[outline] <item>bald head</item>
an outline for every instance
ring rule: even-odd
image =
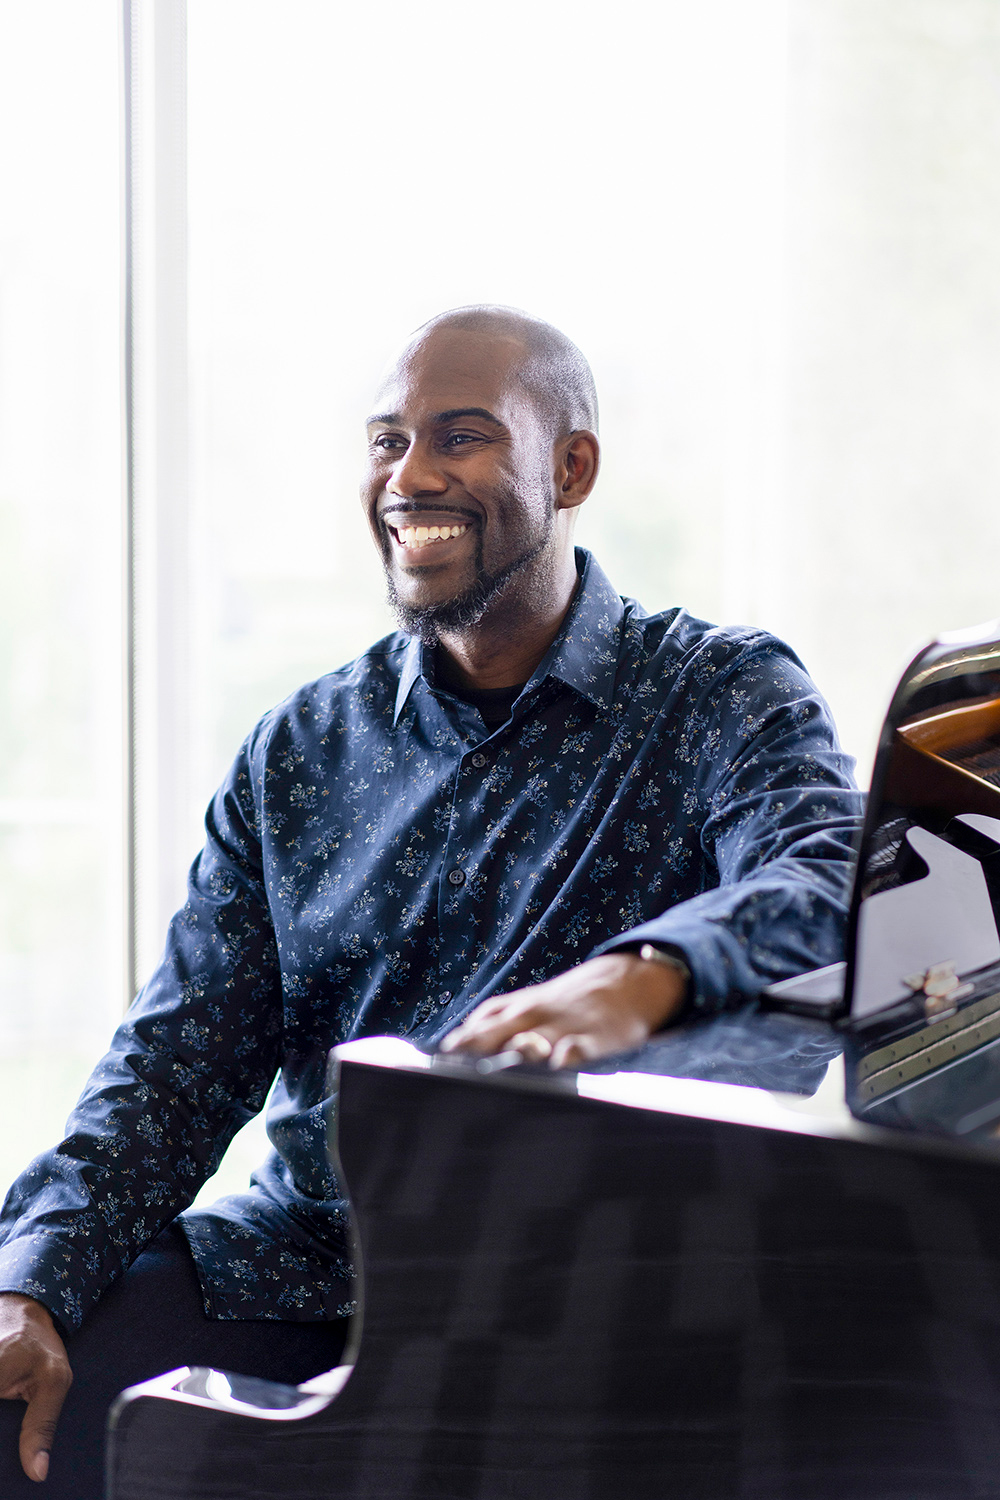
[[[368,423],[367,459],[361,490],[373,535],[382,553],[392,602],[406,631],[468,653],[475,638],[478,652],[502,661],[502,685],[523,679],[510,676],[512,640],[525,645],[528,674],[554,636],[578,584],[572,522],[596,482],[599,459],[593,379],[587,363],[572,343],[550,325],[508,308],[468,307],[444,314],[418,329],[386,375]]]
[[[525,353],[514,365],[517,379],[535,404],[553,438],[565,437],[577,431],[598,432],[598,403],[593,375],[585,357],[572,341],[552,325],[513,308],[490,305],[477,305],[450,310],[430,320],[415,331],[409,347],[419,344],[431,333],[441,329],[453,329],[480,334],[483,339],[518,343]]]

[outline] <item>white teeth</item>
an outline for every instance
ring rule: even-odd
[[[461,536],[469,529],[467,523],[453,526],[406,526],[395,530],[401,545],[413,549],[419,549],[438,540],[445,540]]]

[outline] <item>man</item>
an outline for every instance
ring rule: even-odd
[[[718,631],[676,609],[652,618],[615,594],[592,558],[573,550],[573,523],[598,474],[596,396],[583,355],[554,328],[504,308],[446,313],[415,334],[385,382],[369,425],[363,500],[403,631],[280,705],[255,728],[206,816],[207,839],[159,968],[134,1005],[69,1122],[67,1139],[19,1178],[6,1205],[0,1263],[0,1393],[28,1400],[19,1444],[25,1473],[50,1485],[74,1500],[101,1492],[94,1432],[115,1389],[178,1363],[210,1363],[295,1381],[335,1364],[352,1304],[343,1197],[326,1161],[325,1054],[335,1042],[361,1034],[402,1033],[422,1044],[487,1053],[510,1047],[557,1067],[636,1046],[687,1009],[710,1009],[839,955],[859,800],[824,705],[788,648],[758,631]],[[177,1220],[239,1126],[260,1108],[278,1070],[268,1124],[275,1151],[247,1192]],[[55,1448],[51,1437],[70,1378],[63,1334],[84,1393],[69,1397]]]

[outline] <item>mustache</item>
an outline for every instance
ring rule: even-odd
[[[465,508],[452,505],[417,503],[404,501],[389,505],[378,511],[378,519],[382,521],[394,514],[448,514],[457,516],[473,524],[478,524],[480,518],[477,513]]]

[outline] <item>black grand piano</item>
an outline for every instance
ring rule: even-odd
[[[636,1053],[576,1074],[428,1056],[395,1039],[370,1039],[337,1049],[337,1158],[352,1199],[363,1275],[363,1307],[344,1366],[298,1388],[202,1369],[179,1369],[123,1393],[111,1416],[109,1500],[723,1500],[978,1500],[1000,1494],[1000,641],[995,627],[937,641],[912,662],[893,697],[881,739],[857,867],[848,962],[776,986],[758,1003],[663,1034]]]

